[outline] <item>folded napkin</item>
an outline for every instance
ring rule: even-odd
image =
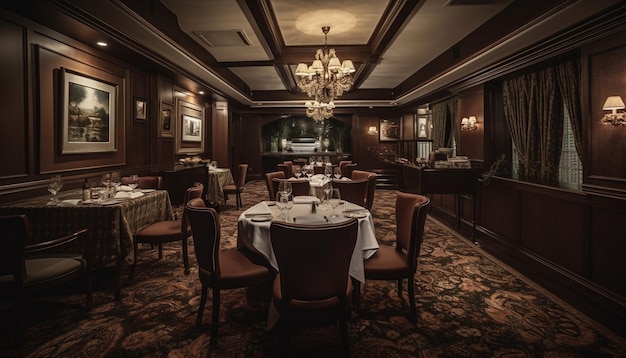
[[[130,192],[134,190],[129,186],[127,185],[121,185],[116,189],[119,191],[126,191]]]
[[[345,207],[344,212],[355,212],[364,210],[368,210],[367,209],[363,207],[353,203],[346,201],[345,202]]]
[[[316,225],[323,224],[327,224],[326,220],[321,216],[313,215],[304,215],[306,216],[302,216],[294,217],[294,221],[297,224]]]
[[[76,206],[80,204],[82,200],[78,199],[66,199],[68,200],[63,200],[58,203],[58,206]]]
[[[319,199],[313,196],[295,196],[293,200],[294,204],[309,204],[313,202],[319,203]]]
[[[309,179],[314,182],[318,182],[326,180],[328,180],[328,178],[323,174],[315,174]]]
[[[249,209],[245,211],[244,215],[246,218],[250,218],[256,216],[269,216],[273,215],[267,204],[263,201],[258,203]]]
[[[118,191],[115,196],[116,199],[124,199],[131,198],[131,199],[140,197],[144,195],[142,192],[134,192]]]

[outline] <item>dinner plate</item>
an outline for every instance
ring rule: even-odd
[[[344,215],[345,217],[352,218],[363,218],[367,216],[367,212],[363,211],[355,211],[353,212],[345,212]]]
[[[141,192],[144,193],[154,192],[156,189],[141,189]]]
[[[270,216],[261,215],[259,216],[255,216],[251,218],[252,221],[257,222],[262,222],[269,221],[273,218]]]

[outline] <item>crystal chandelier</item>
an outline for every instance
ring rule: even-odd
[[[314,61],[310,66],[304,63],[300,63],[297,67],[295,74],[301,78],[297,86],[310,97],[316,99],[306,103],[307,108],[306,115],[318,122],[333,116],[334,99],[340,96],[351,88],[353,82],[351,74],[356,71],[351,60],[344,60],[342,63],[337,56],[335,49],[328,49],[327,44],[327,35],[330,29],[329,25],[322,28],[325,38],[324,48],[317,50]]]

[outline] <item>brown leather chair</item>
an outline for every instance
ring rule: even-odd
[[[298,165],[302,167],[306,165],[307,165],[308,162],[307,159],[303,158],[297,158],[292,160],[293,165]]]
[[[235,183],[226,185],[223,188],[224,200],[224,204],[226,204],[228,194],[234,194],[236,197],[236,203],[237,209],[243,207],[241,196],[246,180],[247,173],[248,169],[248,164],[239,164],[238,168],[238,172],[235,178]]]
[[[138,182],[137,189],[155,189],[159,190],[162,189],[162,176],[138,176]],[[130,182],[130,176],[125,176],[121,178],[121,185],[128,185]]]
[[[204,309],[206,303],[208,287],[212,289],[211,335],[210,342],[212,346],[216,346],[219,321],[220,301],[220,289],[230,289],[267,284],[271,282],[272,276],[268,267],[255,264],[238,249],[220,250],[221,231],[218,213],[211,208],[193,206],[194,202],[190,201],[186,207],[193,236],[194,249],[198,265],[199,279],[202,285],[200,305],[196,321],[197,326],[201,326]]]
[[[278,264],[279,272],[274,281],[273,292],[273,304],[280,314],[281,330],[281,348],[283,355],[289,356],[291,336],[295,325],[318,325],[339,322],[343,353],[348,355],[350,351],[347,324],[351,305],[352,285],[349,276],[350,263],[357,239],[358,227],[357,218],[341,223],[326,225],[305,225],[282,222],[272,222],[270,229],[272,247]]]
[[[353,170],[351,174],[351,180],[358,180],[367,179],[368,183],[367,195],[365,205],[366,208],[371,211],[375,194],[377,182],[377,174],[373,172],[357,170]]]
[[[338,164],[339,169],[340,168],[342,176],[347,177],[349,177],[347,171],[347,167],[349,164],[353,164],[351,160],[340,160]]]
[[[290,180],[286,179],[274,178],[272,180],[272,184],[273,192],[276,194],[278,190],[279,184],[286,181],[292,184],[292,196],[307,196],[311,195],[310,192],[310,182],[308,179],[304,179]],[[275,195],[272,200],[276,199]]]
[[[341,180],[333,179],[332,184],[333,188],[338,188],[340,191],[341,199],[361,206],[366,207],[367,194],[368,184],[368,180],[364,179],[358,180]]]
[[[17,327],[14,329],[16,346],[21,346],[24,329],[24,313],[27,309],[28,299],[32,294],[37,293],[82,277],[86,278],[86,310],[92,310],[92,272],[93,260],[92,241],[86,238],[87,228],[67,235],[44,242],[25,246],[26,241],[30,235],[29,223],[26,215],[9,215],[0,217],[0,231],[2,235],[0,242],[0,295],[15,298],[14,314]],[[64,246],[68,250],[65,255],[59,251]]]
[[[131,267],[131,275],[134,273],[137,261],[138,245],[140,243],[158,244],[158,258],[162,260],[162,244],[164,243],[181,241],[182,247],[182,251],[184,266],[184,270],[185,274],[189,274],[189,263],[187,241],[190,235],[186,217],[186,212],[183,210],[182,220],[166,220],[153,223],[139,230],[134,236],[134,243],[135,247],[134,251],[135,259]],[[204,188],[203,184],[196,182],[195,185],[186,190],[184,201],[186,203],[190,200],[196,198],[201,198]]]
[[[415,322],[417,318],[414,291],[414,278],[417,268],[421,245],[422,244],[426,217],[430,207],[430,198],[421,195],[401,192],[397,194],[396,207],[396,246],[381,245],[373,256],[364,261],[365,280],[397,280],[399,297],[402,297],[402,279],[409,279],[407,283],[411,314],[411,319]],[[359,308],[360,294],[360,284],[357,280],[353,280],[355,291],[355,308]]]
[[[269,200],[273,202],[276,198],[276,191],[274,188],[273,179],[285,179],[285,175],[284,172],[280,171],[275,172],[266,173],[265,175],[266,181],[266,185],[268,190]]]

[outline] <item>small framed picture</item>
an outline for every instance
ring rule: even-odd
[[[135,119],[140,120],[146,120],[147,118],[147,100],[143,99],[144,98],[135,97],[134,103],[134,107]]]
[[[401,129],[399,121],[395,120],[387,119],[379,119],[379,127],[378,131],[379,137],[379,142],[395,142],[400,140],[401,136]]]
[[[203,131],[202,126],[202,119],[194,117],[187,115],[182,115],[182,140],[192,142],[202,142],[202,135]]]
[[[161,115],[160,118],[159,131],[160,137],[173,137],[173,129],[172,116],[173,106],[165,103],[162,103]]]
[[[429,138],[428,132],[429,132],[427,125],[427,118],[425,117],[418,117],[417,120],[417,126],[418,138],[422,139],[426,139]]]

